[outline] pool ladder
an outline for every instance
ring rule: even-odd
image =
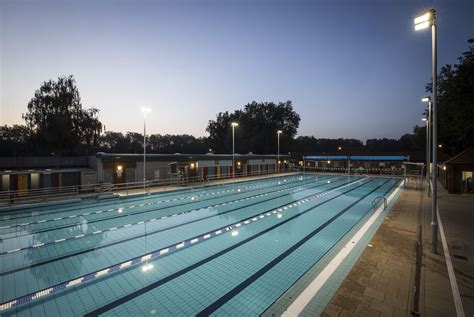
[[[386,209],[388,204],[387,199],[383,196],[379,196],[375,198],[372,202],[372,204],[375,211],[380,200],[383,200],[383,204],[384,210]]]

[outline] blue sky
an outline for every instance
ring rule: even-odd
[[[21,123],[28,102],[43,81],[63,75],[74,74],[85,107],[99,107],[100,119],[110,131],[140,131],[142,127],[141,106],[148,105],[153,109],[147,124],[151,133],[160,133],[204,135],[207,122],[219,112],[241,108],[250,101],[293,101],[295,110],[301,115],[299,134],[330,138],[351,137],[362,139],[384,137],[397,138],[419,124],[423,107],[420,101],[431,75],[431,35],[429,31],[417,32],[413,31],[413,19],[420,11],[433,7],[439,11],[439,66],[454,62],[467,48],[467,39],[474,36],[474,1],[390,1],[386,0],[356,1],[242,1],[22,1],[0,0],[1,78],[1,124]]]

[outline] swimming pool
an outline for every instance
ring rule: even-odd
[[[1,254],[1,310],[6,315],[133,315],[259,315],[270,306],[357,224],[374,210],[372,203],[378,197],[388,197],[401,182],[395,179],[329,175],[294,174],[263,179],[95,202],[28,209],[0,214]]]

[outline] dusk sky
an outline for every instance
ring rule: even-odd
[[[154,109],[148,120],[149,133],[206,135],[205,130],[208,120],[214,119],[218,112],[233,111],[252,101],[292,101],[295,109],[301,116],[299,135],[333,138],[341,137],[362,139],[386,137],[395,138],[412,131],[413,126],[420,123],[423,105],[420,100],[431,77],[431,31],[414,32],[413,20],[421,11],[434,7],[438,11],[439,39],[439,66],[454,62],[468,48],[467,39],[474,37],[474,0],[428,1],[375,1],[150,1],[13,1],[0,0],[1,80],[0,124],[24,123],[20,115],[27,111],[26,105],[43,81],[71,74],[75,76],[84,107],[100,108],[100,119],[109,131],[141,131],[143,122],[140,107],[148,106]]]

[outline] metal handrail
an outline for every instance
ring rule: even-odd
[[[397,176],[405,176],[403,175],[418,176],[420,173],[406,174],[405,168],[393,168],[395,169],[387,168],[357,168],[351,167],[350,171],[352,175],[383,175],[390,176],[388,175]],[[344,167],[324,167],[304,166],[300,166],[299,169],[303,172],[303,169],[307,171],[322,172],[343,172],[347,174],[348,169]]]
[[[382,196],[379,196],[373,199],[372,203],[374,210],[376,210],[378,203],[381,200],[383,200],[383,204],[384,210],[386,209],[388,204],[387,201],[386,197]]]

